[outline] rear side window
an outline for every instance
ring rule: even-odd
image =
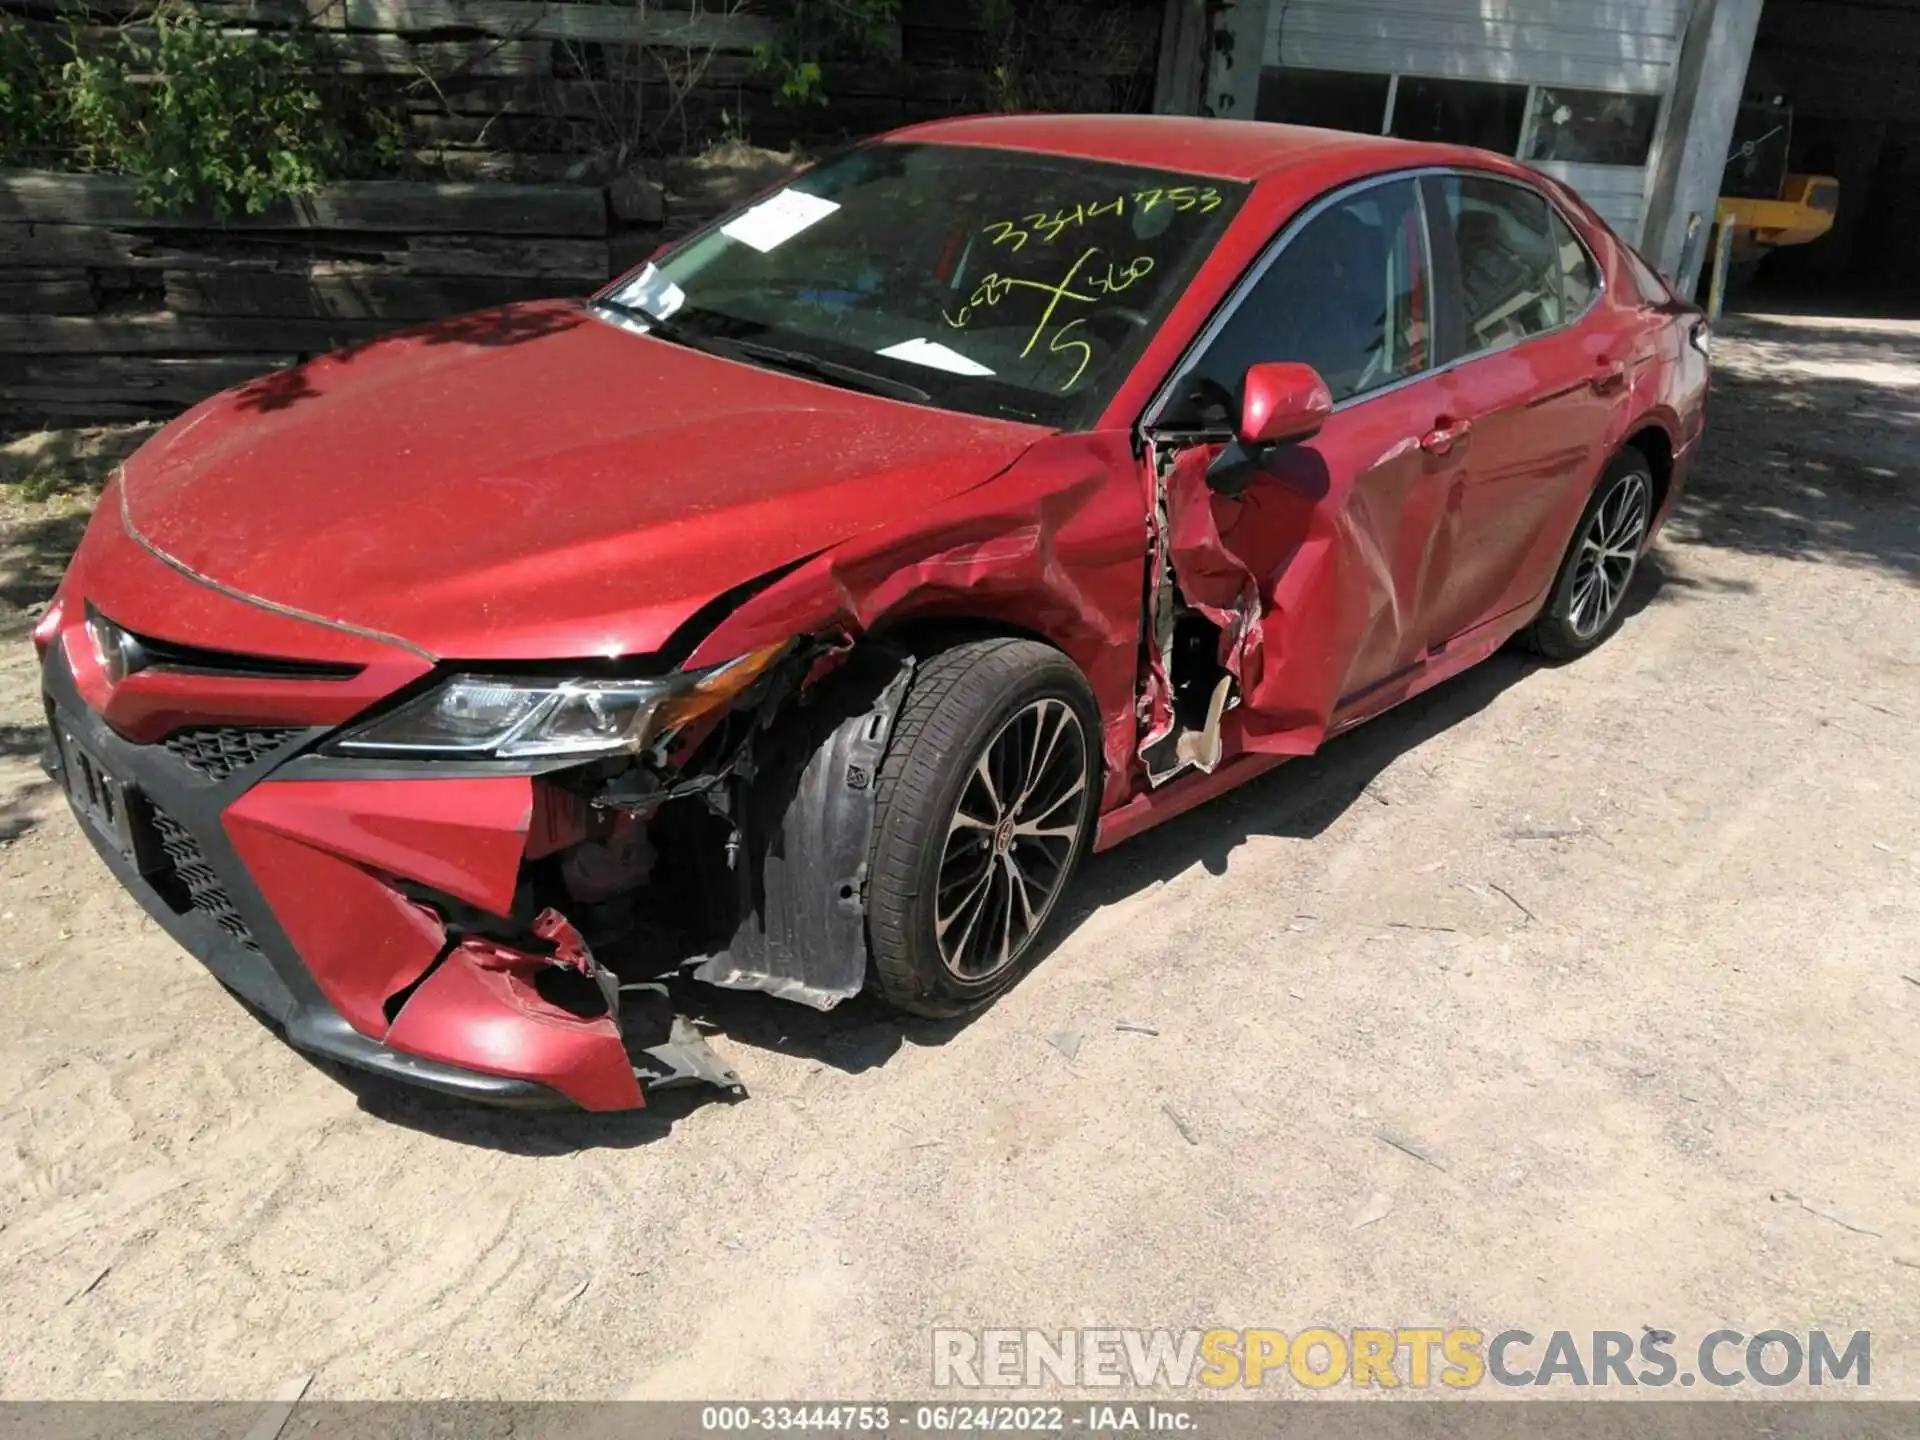
[[[1237,420],[1238,400],[1246,368],[1262,361],[1297,361],[1312,365],[1327,383],[1337,403],[1419,373],[1430,365],[1430,286],[1420,210],[1413,181],[1379,184],[1333,203],[1289,239],[1177,387],[1170,422],[1212,426]]]
[[[1598,288],[1597,274],[1592,257],[1558,211],[1551,213],[1550,220],[1554,241],[1559,253],[1562,284],[1563,312],[1569,318],[1576,316],[1590,304]]]
[[[1458,264],[1462,354],[1469,355],[1508,347],[1559,326],[1563,319],[1563,257],[1553,231],[1551,210],[1543,196],[1522,186],[1474,176],[1444,176],[1434,182],[1444,201],[1444,213],[1433,218],[1449,228]]]

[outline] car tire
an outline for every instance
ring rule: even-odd
[[[1646,458],[1638,449],[1627,448],[1609,464],[1581,516],[1544,608],[1523,636],[1528,647],[1551,662],[1570,661],[1594,649],[1616,629],[1624,612],[1624,603],[1646,543],[1653,519],[1654,480]]]
[[[1086,681],[1066,655],[1032,640],[993,638],[960,644],[921,659],[894,726],[876,789],[875,835],[866,892],[872,986],[888,1005],[914,1015],[941,1018],[971,1011],[1012,985],[1037,953],[1037,942],[1092,839],[1101,779],[1098,712]]]

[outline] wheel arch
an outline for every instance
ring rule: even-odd
[[[1103,784],[1102,811],[1124,801],[1137,725],[1134,702],[1138,664],[1140,577],[1136,572],[1106,607],[1094,601],[1056,566],[1020,560],[950,575],[937,558],[903,566],[857,597],[825,556],[780,581],[717,626],[692,653],[690,667],[719,663],[755,648],[802,634],[845,636],[860,650],[887,644],[917,655],[975,639],[999,636],[1037,641],[1073,662],[1094,695],[1099,717]]]
[[[1674,468],[1675,448],[1671,433],[1665,425],[1656,420],[1644,419],[1621,444],[1620,451],[1635,450],[1645,459],[1654,481],[1653,515],[1658,517],[1663,512],[1670,494]]]

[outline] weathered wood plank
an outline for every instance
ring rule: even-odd
[[[81,403],[188,405],[217,391],[296,362],[296,355],[267,353],[185,357],[126,356],[54,357],[0,356],[0,400]]]
[[[836,108],[845,96],[907,97],[978,106],[987,92],[985,70],[952,66],[928,67],[885,58],[865,61],[827,61],[822,64],[822,86],[834,103],[819,117],[830,121],[838,117]],[[770,89],[774,82],[752,56],[716,55],[702,67],[693,93],[712,88]]]
[[[0,272],[0,313],[83,315],[92,313],[97,309],[91,286],[83,275],[72,275],[59,278],[24,279],[7,272]]]
[[[316,68],[347,75],[426,75],[440,80],[467,75],[491,77],[545,76],[553,73],[552,42],[537,40],[410,41],[400,36],[373,34],[338,34],[316,39]]]
[[[0,354],[19,356],[50,355],[217,354],[238,352],[310,354],[370,339],[396,326],[384,321],[206,317],[178,317],[167,315],[91,317],[0,315]]]
[[[13,269],[53,266],[120,265],[132,263],[126,256],[128,243],[138,238],[103,228],[79,225],[38,225],[22,222],[0,223],[0,279]]]
[[[408,124],[411,141],[418,146],[445,146],[472,145],[498,152],[551,151],[565,141],[565,129],[549,118],[524,115],[471,113],[467,114],[423,113],[409,115]]]
[[[477,181],[524,183],[577,183],[580,175],[579,156],[572,154],[509,154],[497,151],[466,151],[441,147],[420,147],[412,153],[420,163],[434,167],[453,179]]]
[[[482,36],[465,39],[413,40],[399,34],[331,32],[310,34],[315,68],[321,72],[373,76],[428,76],[441,81],[470,75],[490,77],[545,76],[553,72],[553,41]],[[26,21],[52,53],[61,53],[70,42],[84,55],[105,54],[124,38],[148,47],[156,40],[152,27],[140,23],[121,26],[86,25],[70,29],[66,24]],[[259,33],[253,25],[223,27],[223,34],[238,36]]]
[[[319,319],[379,319],[397,323],[427,320],[507,303],[570,293],[564,283],[522,278],[448,278],[378,275],[302,275],[266,272],[232,272],[224,274],[168,274],[165,287],[167,307],[179,315],[267,316]]]
[[[243,352],[312,354],[362,343],[402,327],[389,320],[195,316],[160,314],[85,317],[0,315],[0,355],[213,355]],[[491,320],[452,318],[431,325],[446,341],[469,340],[481,343],[527,340],[587,321],[563,307],[551,310],[515,311]]]
[[[608,249],[606,240],[542,239],[533,240],[461,235],[411,237],[405,249],[390,252],[387,262],[398,272],[427,276],[514,276],[599,283],[609,277]]]
[[[469,30],[487,36],[750,52],[756,44],[773,41],[777,30],[772,20],[714,5],[677,11],[653,5],[570,3],[566,0],[303,0],[213,0],[202,7],[213,15],[239,23],[267,25],[311,24],[324,29],[410,35]]]
[[[595,283],[609,275],[607,242],[601,239],[527,238],[466,235],[371,236],[322,232],[252,232],[198,236],[180,232],[146,233],[92,225],[0,224],[0,282],[15,276],[20,268],[60,266],[215,272],[261,270],[321,274],[400,274],[430,276],[519,277]]]
[[[224,227],[237,230],[319,229],[449,233],[469,232],[584,237],[605,235],[607,222],[604,194],[586,186],[497,184],[476,182],[357,181],[335,183],[273,207],[260,216],[237,216]],[[217,228],[217,222],[206,213],[172,216],[149,214],[136,205],[134,181],[121,177],[10,170],[0,173],[0,222],[85,223],[132,229]]]
[[[175,402],[155,402],[144,404],[118,403],[106,400],[64,397],[57,400],[16,400],[0,399],[0,424],[14,429],[32,425],[97,424],[120,421],[164,420],[183,407]]]
[[[410,90],[400,98],[405,108],[416,113],[501,114],[556,118],[592,118],[606,102],[596,91],[603,87],[596,82],[576,79],[474,77],[436,87]]]

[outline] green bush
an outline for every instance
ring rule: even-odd
[[[263,211],[275,202],[344,175],[390,172],[404,159],[405,132],[393,115],[320,90],[305,35],[227,31],[186,4],[169,0],[116,30],[88,29],[75,19],[64,35],[0,13],[0,163],[131,175],[142,207],[176,213],[205,209],[220,220]]]
[[[61,93],[75,150],[83,166],[135,176],[139,201],[149,209],[179,212],[205,206],[224,219],[239,211],[255,215],[283,197],[310,191],[339,170],[345,154],[344,138],[325,113],[321,97],[309,81],[307,56],[298,38],[227,32],[186,6],[169,6],[153,14],[150,39],[133,30],[122,32],[117,46],[98,58],[76,50],[61,70]]]
[[[794,0],[776,40],[755,46],[757,67],[776,82],[775,102],[787,106],[826,105],[827,97],[823,82],[822,58],[833,54],[870,55],[882,53],[900,16],[900,0]]]
[[[0,165],[28,165],[39,163],[60,147],[60,127],[57,107],[50,102],[43,89],[49,75],[49,61],[34,32],[24,21],[0,12]]]

